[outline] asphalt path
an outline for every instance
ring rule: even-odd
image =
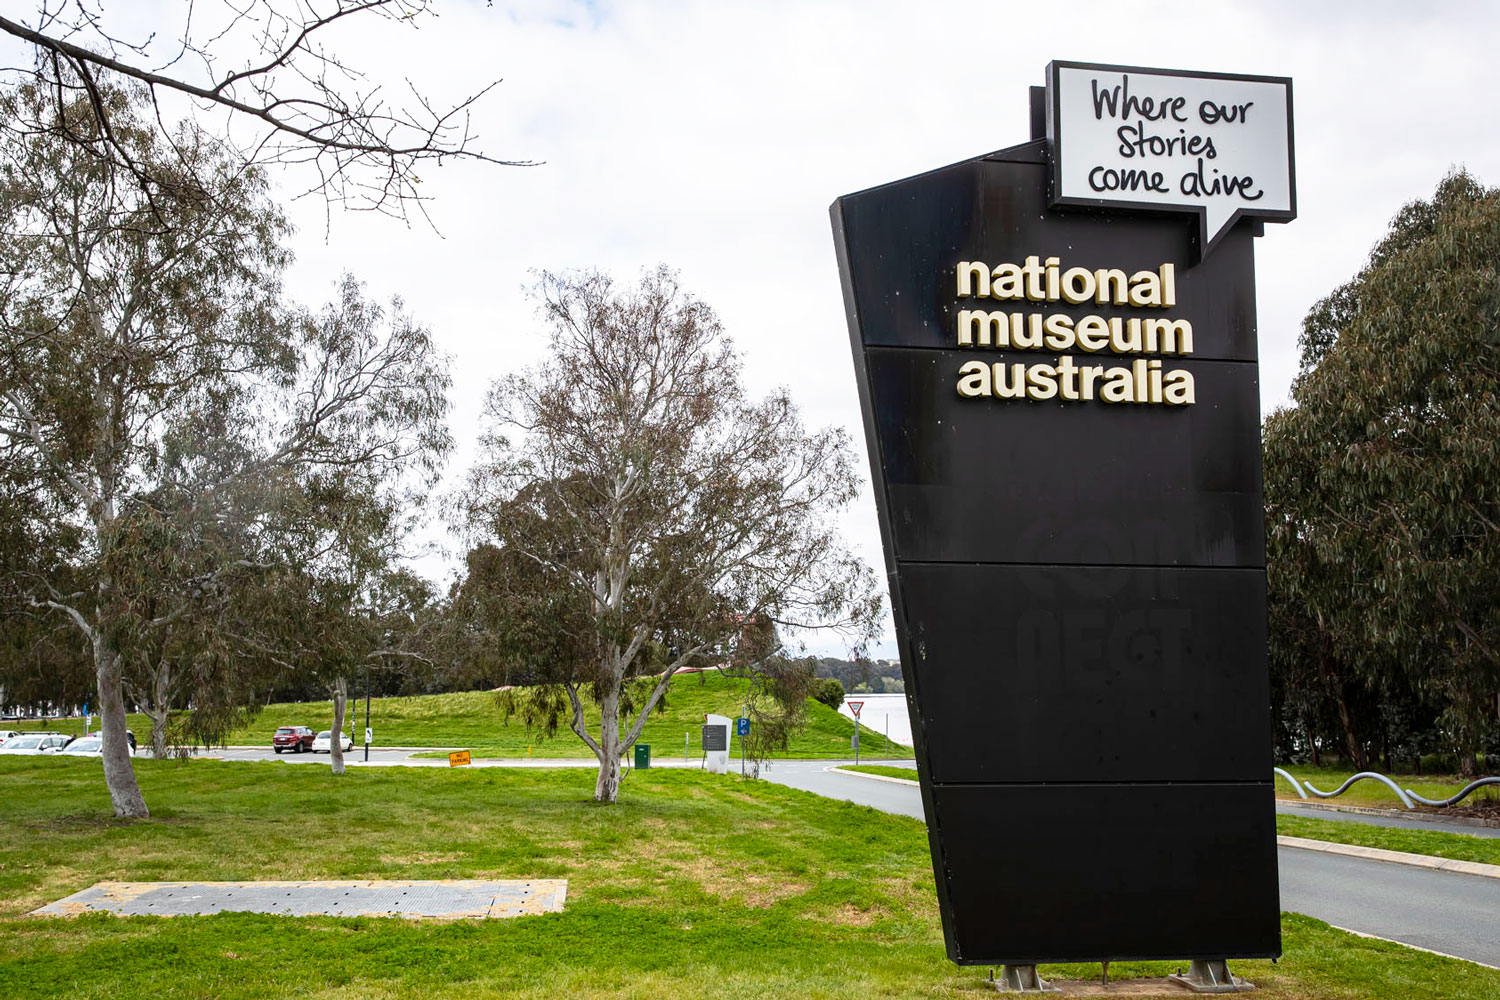
[[[369,761],[365,762],[363,745],[345,753],[345,763],[349,766],[398,766],[446,768],[450,766],[446,756],[422,757],[416,755],[433,753],[446,754],[447,748],[425,747],[372,747]],[[235,761],[283,762],[291,764],[330,764],[330,754],[306,752],[302,753],[284,752],[278,755],[268,748],[240,746],[203,751],[202,756]],[[470,766],[476,768],[503,767],[562,768],[598,768],[597,760],[591,756],[572,758],[472,758]],[[656,768],[701,768],[701,761],[696,758],[685,761],[680,757],[653,758],[652,766]],[[738,774],[739,761],[732,758],[729,769]]]
[[[1309,915],[1341,928],[1395,941],[1500,968],[1500,880],[1285,847],[1278,850],[1282,909]],[[924,817],[919,791],[915,786],[832,772],[835,763],[779,760],[762,774],[770,781],[920,819]],[[1421,826],[1459,833],[1476,833],[1480,830],[1426,821]],[[1324,818],[1363,821],[1355,816],[1308,809],[1298,811]],[[888,762],[902,767],[910,762]]]
[[[208,754],[223,760],[246,761],[283,761],[289,763],[330,764],[330,754],[309,752],[300,753],[284,752],[278,755],[268,748],[232,747],[225,749],[215,749]],[[417,751],[411,749],[383,748],[371,748],[370,763],[387,765],[406,763]],[[363,763],[364,751],[361,746],[344,753],[346,764]],[[433,764],[448,762],[433,760]]]

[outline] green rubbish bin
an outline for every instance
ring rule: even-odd
[[[635,767],[638,769],[648,769],[650,766],[651,752],[651,748],[649,744],[645,744],[637,743],[634,748],[635,758]]]

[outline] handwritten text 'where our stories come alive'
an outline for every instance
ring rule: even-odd
[[[1193,165],[1179,174],[1174,186],[1164,171],[1149,164],[1141,167],[1095,165],[1087,174],[1089,187],[1096,192],[1126,192],[1179,193],[1190,198],[1224,196],[1255,202],[1265,194],[1250,175],[1221,170],[1211,163],[1220,156],[1212,136],[1190,130],[1202,126],[1245,125],[1254,110],[1255,102],[1223,104],[1205,100],[1193,104],[1188,97],[1173,93],[1142,95],[1131,92],[1129,74],[1123,74],[1119,84],[1110,86],[1095,78],[1091,82],[1094,117],[1098,121],[1109,119],[1125,122],[1117,127],[1118,154],[1122,159],[1150,161],[1156,158],[1187,157]]]

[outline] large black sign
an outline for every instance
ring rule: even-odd
[[[1205,258],[1183,217],[1049,208],[1050,145],[1043,139],[839,199],[832,214],[948,955],[963,964],[1277,956],[1280,942],[1266,659],[1265,589],[1252,221],[1228,226]]]

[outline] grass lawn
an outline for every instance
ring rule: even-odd
[[[1365,778],[1337,797],[1326,800],[1309,794],[1309,801],[1372,807],[1405,809],[1396,795],[1382,783]],[[1410,790],[1429,799],[1445,799],[1463,788],[1469,781],[1456,776],[1392,774],[1390,778],[1404,790]],[[1284,767],[1301,782],[1310,781],[1322,791],[1332,791],[1356,772],[1346,769],[1303,766]],[[1500,802],[1500,785],[1479,789],[1461,804],[1469,807],[1480,802]],[[1276,796],[1286,799],[1298,799],[1296,793],[1282,777],[1275,776]]]
[[[507,724],[490,691],[372,699],[371,724],[378,745],[469,748],[476,757],[528,757],[592,757],[592,752],[563,724],[554,738],[545,740],[514,718]],[[647,723],[641,741],[652,745],[654,757],[671,757],[682,753],[684,732],[690,735],[693,756],[700,754],[700,733],[705,713],[718,713],[733,719],[742,713],[747,681],[710,671],[675,676],[664,708],[659,706]],[[840,757],[852,755],[853,721],[817,701],[807,699],[805,728],[793,738],[790,749],[781,756],[796,758]],[[269,746],[277,726],[302,724],[320,732],[332,726],[332,705],[327,701],[306,703],[275,703],[265,708],[250,726],[228,736],[229,744]],[[862,751],[892,758],[911,757],[911,748],[891,743],[865,725],[861,734]],[[16,724],[17,729],[55,729],[62,732],[82,732],[82,719]],[[364,703],[351,700],[349,729],[361,743],[365,716]],[[150,723],[144,715],[130,715],[128,725],[143,743],[149,739]],[[591,731],[598,733],[598,709],[592,702],[585,702]]]
[[[915,768],[881,765],[862,765],[844,765],[839,769],[855,772],[896,778],[916,782],[918,778],[918,773]]]
[[[836,998],[989,996],[980,970],[955,968],[944,959],[925,831],[917,821],[760,782],[675,770],[633,772],[615,808],[588,802],[594,776],[586,771],[366,769],[335,778],[325,769],[202,761],[137,763],[152,820],[115,822],[94,760],[0,760],[0,975],[8,997],[117,996],[248,998],[453,998],[632,997]],[[511,920],[442,923],[228,914],[210,917],[34,919],[24,912],[103,879],[274,879],[369,877],[567,877],[566,912]],[[1268,999],[1500,997],[1500,972],[1334,931],[1316,920],[1286,915],[1284,961],[1237,963]],[[1171,965],[1112,965],[1112,976],[1161,975]],[[1047,969],[1043,974],[1097,976],[1097,965]]]
[[[1277,819],[1277,833],[1283,835],[1496,865],[1500,865],[1500,838],[1487,838],[1457,833],[1396,829],[1358,823],[1280,815]]]

